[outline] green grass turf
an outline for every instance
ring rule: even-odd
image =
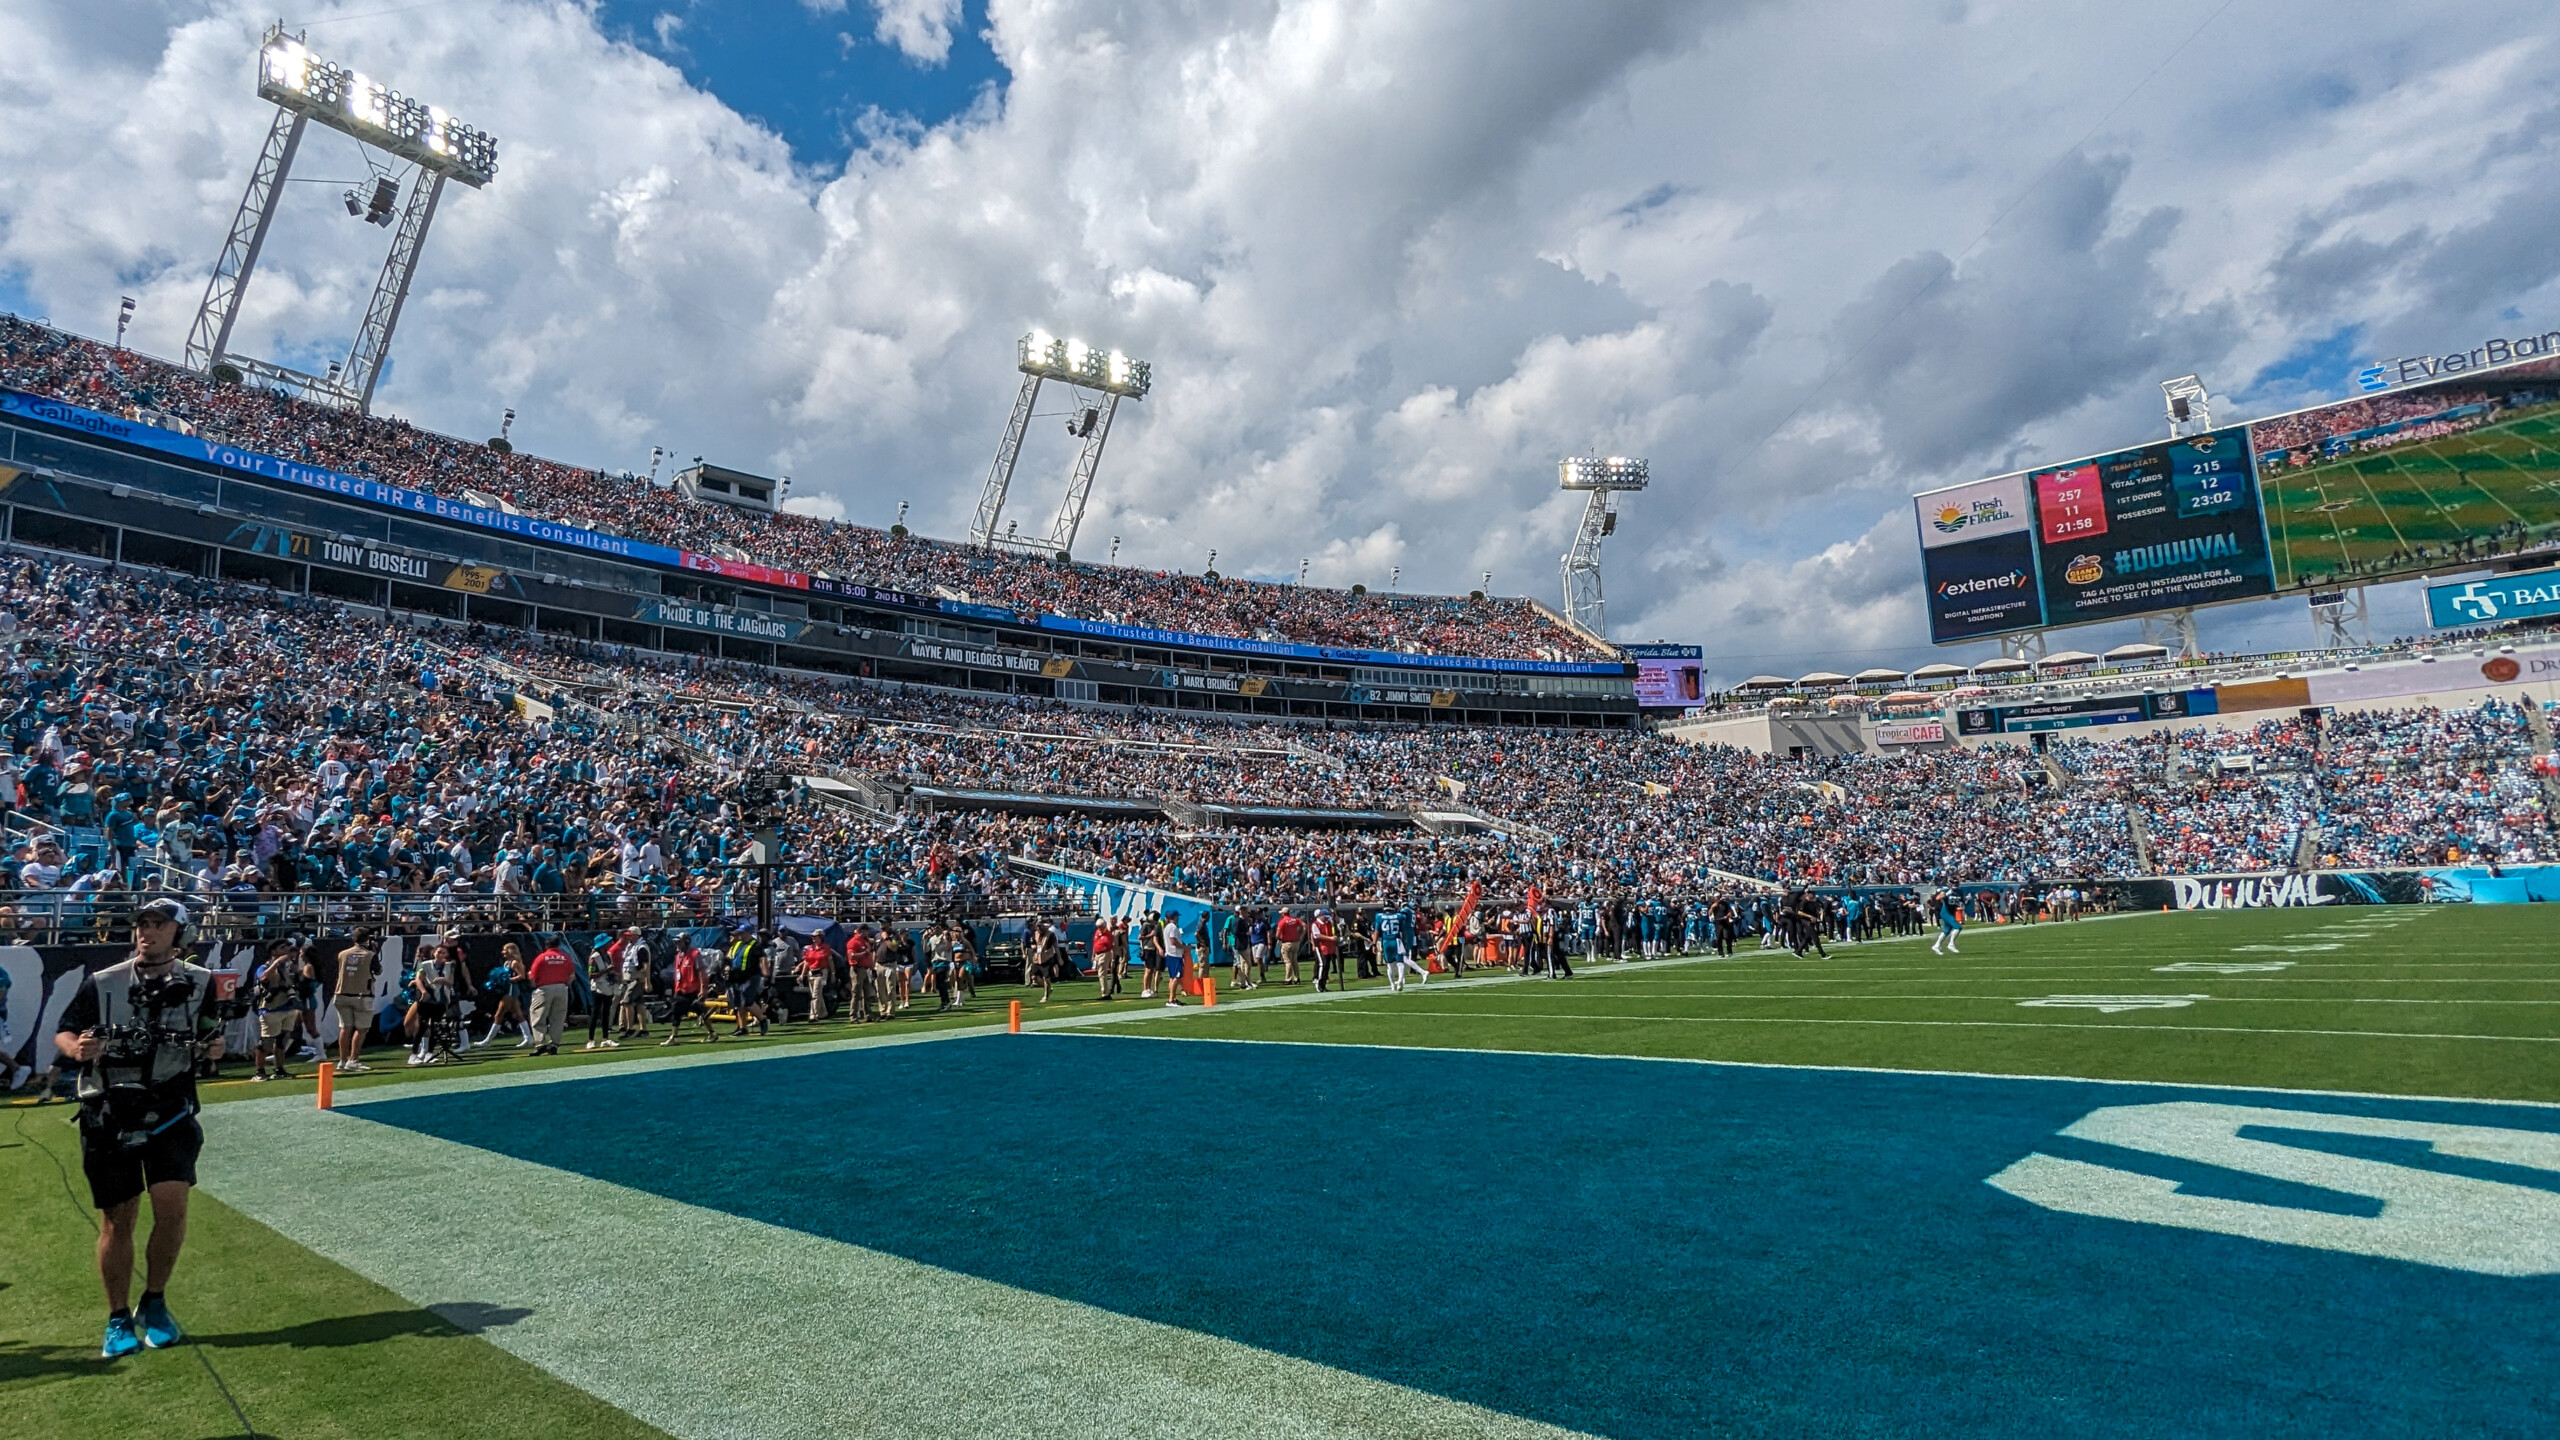
[[[2522,906],[2279,910],[2146,915],[2063,924],[1968,929],[1960,956],[1935,957],[1924,940],[1835,948],[1830,960],[1743,948],[1734,959],[1612,973],[1612,966],[1585,967],[1577,979],[1462,990],[1420,989],[1339,1004],[1256,1011],[1246,1006],[1176,1022],[1136,1022],[1123,1032],[1244,1040],[1477,1048],[2560,1101],[2560,955],[2548,910]],[[2021,999],[2091,994],[2209,996],[2182,1008],[2120,1011],[2021,1007]],[[2234,974],[2158,971],[2166,964],[2290,962],[2285,970]]]
[[[235,1399],[259,1435],[297,1440],[557,1436],[601,1440],[662,1436],[661,1432],[311,1252],[199,1192],[191,1202],[188,1242],[171,1290],[172,1308],[191,1333],[184,1345],[109,1362],[96,1355],[105,1310],[94,1264],[94,1215],[81,1173],[72,1109],[21,1104],[0,1128],[0,1213],[7,1216],[8,1243],[0,1249],[0,1434],[16,1437],[130,1437],[134,1440],[191,1440],[242,1435]]]
[[[2380,563],[2405,550],[2445,546],[2517,521],[2542,535],[2560,526],[2560,409],[2541,407],[2489,427],[2265,476],[2263,483],[2277,586],[2282,590],[2317,583],[2348,565]]]

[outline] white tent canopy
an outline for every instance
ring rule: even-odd
[[[1909,672],[1907,678],[1916,682],[1928,682],[1959,677],[1969,672],[1964,666],[1943,662],[1934,662]]]
[[[2106,652],[2103,658],[2110,662],[2117,662],[2164,658],[2170,653],[2167,647],[2153,643],[2137,642],[2115,647]]]
[[[1764,674],[1754,676],[1742,682],[1738,688],[1745,690],[1770,689],[1785,689],[1796,683],[1786,678]]]
[[[2093,664],[2100,660],[2097,655],[2085,651],[2068,650],[2048,655],[2036,663],[2045,668],[2054,668]]]
[[[1795,683],[1800,686],[1821,686],[1845,684],[1850,683],[1850,677],[1835,672],[1815,671],[1800,677]]]
[[[1904,672],[1883,668],[1870,668],[1858,672],[1854,677],[1854,683],[1862,685],[1885,684],[1900,684],[1906,676]]]
[[[1984,661],[1974,666],[1972,674],[1989,675],[2012,674],[2026,671],[2032,668],[2029,662],[2019,659],[2003,657]]]

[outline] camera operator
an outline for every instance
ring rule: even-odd
[[[109,1358],[174,1344],[182,1334],[163,1297],[185,1239],[188,1202],[203,1138],[196,1116],[195,1074],[197,1058],[220,1058],[225,1007],[212,999],[212,973],[181,958],[178,947],[188,922],[187,910],[173,898],[144,903],[136,915],[134,956],[85,978],[63,1013],[55,1045],[64,1056],[78,1063],[83,1168],[102,1219],[96,1253],[110,1313],[101,1354]],[[154,1213],[139,1315],[128,1305],[140,1202],[147,1191]]]

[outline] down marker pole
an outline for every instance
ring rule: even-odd
[[[1018,1034],[1022,1032],[1021,1002],[1017,1000],[1009,1001],[1008,1026],[1009,1033]]]

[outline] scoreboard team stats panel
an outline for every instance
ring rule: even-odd
[[[2540,358],[2273,418],[1927,493],[1915,498],[1933,641],[1941,643],[2457,569],[2501,556],[2560,549],[2560,359]]]

